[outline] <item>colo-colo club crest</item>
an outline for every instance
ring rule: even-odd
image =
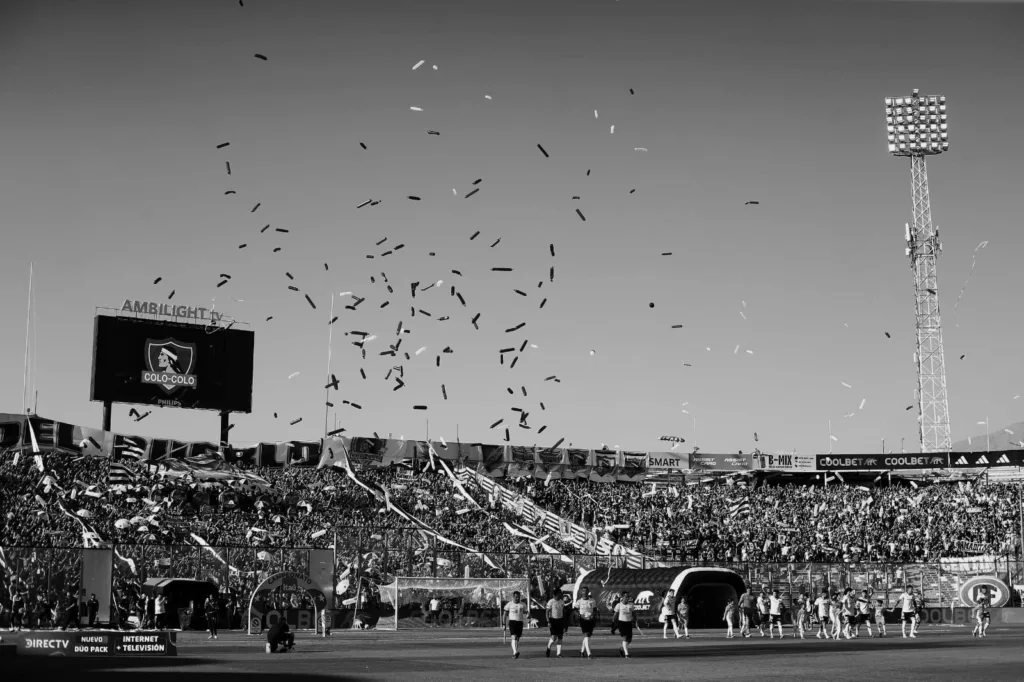
[[[169,339],[158,341],[150,339],[146,344],[146,370],[142,372],[142,383],[160,386],[168,395],[185,388],[196,388],[198,378],[192,373],[195,365],[195,344],[188,344]]]

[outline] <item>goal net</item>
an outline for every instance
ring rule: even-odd
[[[381,630],[418,629],[429,627],[462,628],[501,628],[501,610],[518,590],[526,601],[529,594],[527,578],[449,578],[397,577],[392,584],[380,586],[381,616],[376,628]],[[431,611],[432,601],[438,611]]]

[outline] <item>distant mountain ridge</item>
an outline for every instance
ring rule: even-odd
[[[983,452],[987,450],[995,451],[1020,449],[1021,445],[1016,444],[1024,441],[1024,420],[1005,427],[992,428],[989,432],[987,445],[986,440],[986,435],[984,431],[978,435],[973,435],[966,439],[955,442],[952,446],[952,452]]]

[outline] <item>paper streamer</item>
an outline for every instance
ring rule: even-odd
[[[975,249],[972,256],[972,265],[968,275],[954,305],[954,309],[956,309],[963,295],[976,264],[977,252],[988,245],[988,239],[980,243]]]

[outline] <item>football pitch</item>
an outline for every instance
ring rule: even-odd
[[[819,682],[881,680],[1024,680],[1024,630],[991,630],[987,639],[974,639],[966,627],[935,626],[922,629],[917,639],[903,639],[895,627],[886,638],[833,641],[785,638],[725,639],[723,631],[692,631],[690,640],[663,640],[660,630],[645,629],[645,635],[635,635],[629,660],[616,657],[619,640],[603,629],[592,638],[593,659],[579,659],[580,632],[574,627],[563,641],[563,659],[545,657],[546,631],[530,630],[522,638],[520,659],[514,660],[499,631],[473,631],[445,629],[390,632],[337,631],[329,639],[299,632],[294,650],[285,654],[265,654],[265,638],[233,632],[222,633],[217,641],[208,640],[205,633],[178,633],[178,657],[134,659],[97,659],[15,656],[0,663],[4,680],[80,679],[141,682],[176,681],[257,682],[276,680],[482,680],[497,682],[505,679],[550,681],[619,679],[646,680],[803,680]]]

